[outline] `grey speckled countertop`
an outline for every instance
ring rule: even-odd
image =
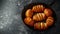
[[[57,18],[57,22],[56,22],[54,27],[46,31],[41,32],[35,31],[32,30],[27,27],[23,22],[21,17],[21,13],[25,5],[29,4],[33,2],[40,2],[48,4],[49,4],[54,0],[0,0],[0,34],[60,34],[60,22],[59,24],[60,20],[60,9],[59,11],[60,7],[60,2],[59,4],[60,1],[58,0],[56,0],[55,4],[54,4],[50,7],[56,12]]]

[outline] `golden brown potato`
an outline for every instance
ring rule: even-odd
[[[32,26],[34,25],[34,21],[29,17],[26,17],[24,20],[24,21],[27,25]]]
[[[41,28],[41,23],[39,22],[34,24],[34,29],[36,29],[40,30]]]
[[[38,22],[34,24],[34,29],[43,30],[44,30],[48,28],[46,23],[42,22]]]
[[[28,9],[25,14],[27,18],[28,17],[32,17],[33,13],[34,12],[30,9]]]
[[[47,17],[52,16],[52,10],[47,8],[44,10],[44,12]]]
[[[38,13],[33,16],[33,20],[37,21],[41,21],[45,19],[46,19],[46,17],[44,13]]]
[[[35,5],[34,7],[33,5],[32,11],[37,12],[43,12],[44,8],[44,6],[42,5]]]
[[[48,17],[46,21],[46,23],[49,27],[50,26],[52,25],[54,21],[53,17]]]

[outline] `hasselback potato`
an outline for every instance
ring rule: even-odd
[[[52,16],[52,10],[47,8],[45,8],[44,12],[47,17]]]
[[[34,12],[30,9],[28,9],[25,14],[27,18],[28,17],[32,17],[33,13]]]
[[[32,7],[32,11],[37,12],[43,12],[44,10],[44,6],[42,5],[36,5]]]
[[[33,16],[33,20],[37,21],[41,21],[45,19],[46,19],[46,17],[44,13],[38,13]]]
[[[24,20],[25,24],[30,25],[28,26],[33,26],[34,25],[34,21],[29,17],[26,17]]]
[[[46,21],[46,23],[49,27],[50,26],[53,24],[54,20],[54,18],[52,17],[48,17]]]

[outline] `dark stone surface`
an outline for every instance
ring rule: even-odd
[[[50,7],[55,11],[57,18],[57,22],[53,25],[55,26],[45,31],[40,31],[42,32],[39,31],[35,31],[28,28],[23,22],[21,16],[22,10],[23,10],[25,5],[36,2],[46,3],[47,5],[51,4],[51,2],[55,1],[53,0],[0,0],[0,34],[60,34],[60,1],[59,0],[55,0],[57,1]]]

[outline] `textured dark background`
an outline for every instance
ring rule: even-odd
[[[60,0],[0,0],[0,34],[60,34]],[[21,16],[22,11],[24,8],[24,6],[33,2],[33,3],[38,2],[44,3],[50,5],[51,3],[52,2],[55,1],[55,3],[50,7],[55,11],[57,18],[57,22],[53,25],[55,26],[45,31],[39,32],[40,31],[35,31],[28,28],[23,22]]]

